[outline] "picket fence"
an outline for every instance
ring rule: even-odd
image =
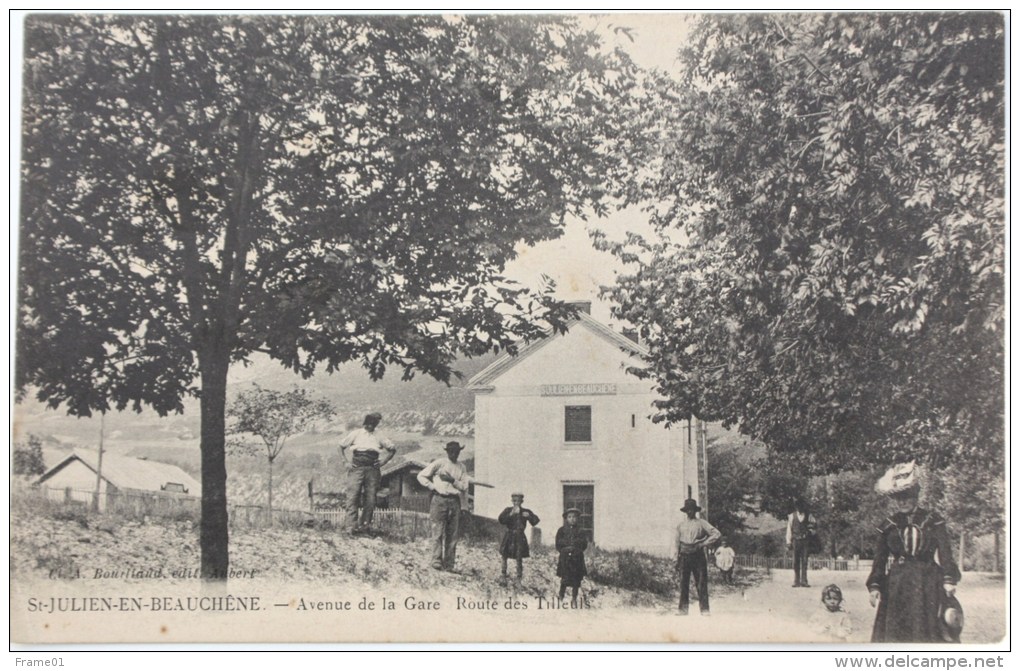
[[[811,556],[809,560],[809,570],[860,571],[870,571],[872,566],[871,560],[849,558],[845,559]],[[793,557],[789,555],[778,557],[772,557],[754,554],[737,554],[735,558],[735,565],[739,567],[762,569],[793,570]]]

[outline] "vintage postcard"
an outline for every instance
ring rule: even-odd
[[[20,15],[18,277],[10,513],[11,645],[170,643],[611,643],[895,647],[991,649],[1008,641],[1005,370],[1005,16],[996,12],[809,13],[728,13],[279,15],[34,13]]]

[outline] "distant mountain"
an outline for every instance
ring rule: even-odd
[[[466,381],[495,360],[495,354],[485,357],[461,360],[456,367],[462,378],[453,378],[449,386],[421,374],[408,381],[401,380],[401,371],[393,369],[380,381],[372,381],[363,367],[351,363],[332,374],[318,374],[306,380],[266,358],[255,359],[249,367],[238,366],[231,370],[230,383],[231,392],[253,382],[267,388],[286,389],[295,384],[317,393],[340,406],[372,407],[381,412],[399,412],[411,410],[421,412],[454,412],[473,411],[473,395],[465,389]]]
[[[447,385],[421,374],[408,381],[401,380],[401,371],[393,369],[381,380],[373,381],[359,364],[348,364],[333,374],[319,373],[305,380],[266,357],[255,357],[248,366],[237,365],[231,370],[228,382],[228,399],[253,383],[269,389],[286,390],[295,385],[332,402],[339,413],[330,426],[296,437],[289,449],[296,451],[316,450],[337,440],[337,436],[358,425],[366,412],[377,411],[384,415],[383,430],[397,440],[428,439],[432,437],[469,436],[473,434],[473,394],[465,388],[466,381],[497,358],[490,356],[462,360],[455,368],[462,374]],[[31,399],[16,404],[12,432],[14,442],[25,441],[30,433],[39,436],[46,448],[47,466],[76,446],[95,448],[103,434],[104,448],[116,453],[171,461],[180,465],[195,463],[201,430],[198,399],[186,399],[184,414],[162,417],[150,410],[107,413],[102,432],[99,418],[76,418]]]

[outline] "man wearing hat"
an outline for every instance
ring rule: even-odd
[[[454,571],[455,564],[461,506],[461,495],[466,492],[472,480],[463,464],[458,462],[459,455],[463,448],[457,441],[450,441],[445,445],[446,457],[435,460],[419,473],[417,479],[420,484],[433,492],[430,508],[430,519],[432,530],[432,569]]]
[[[789,514],[786,535],[787,548],[792,550],[793,556],[794,582],[792,586],[806,588],[810,587],[807,576],[812,540],[817,537],[815,521],[805,500],[799,497],[796,501],[794,511]]]
[[[707,616],[710,612],[709,603],[706,549],[721,539],[721,533],[706,521],[697,517],[700,507],[694,499],[688,498],[681,509],[687,516],[678,524],[676,544],[677,552],[677,570],[680,575],[679,615],[688,615],[690,581],[693,576],[698,593],[700,613]]]
[[[876,485],[876,492],[888,496],[892,512],[879,527],[879,535],[872,570],[866,582],[872,606],[878,606],[872,633],[872,642],[945,642],[945,621],[954,619],[956,585],[960,578],[960,572],[954,560],[945,520],[935,512],[918,507],[920,488],[918,468],[912,462],[891,467]],[[946,619],[947,609],[951,617]]]
[[[348,466],[348,485],[346,493],[346,527],[351,534],[366,532],[370,531],[381,475],[381,468],[395,456],[396,450],[391,441],[377,434],[376,430],[383,417],[378,413],[374,412],[365,416],[362,428],[350,432],[340,443],[340,454]],[[358,519],[358,497],[362,497],[362,509],[360,523]]]

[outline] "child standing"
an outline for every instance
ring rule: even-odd
[[[853,631],[850,615],[843,605],[843,598],[840,588],[833,583],[823,589],[821,598],[822,608],[813,615],[811,619],[812,627],[815,632],[833,640],[844,642],[848,640]]]
[[[507,577],[508,559],[514,559],[516,563],[516,574],[518,582],[522,579],[523,571],[523,559],[530,556],[529,544],[525,532],[529,522],[534,526],[538,524],[540,520],[534,512],[523,507],[524,497],[522,493],[512,493],[511,498],[511,506],[504,509],[498,518],[499,524],[508,527],[500,546],[500,550],[502,558],[502,579],[505,584]]]
[[[557,568],[557,574],[561,579],[559,598],[563,600],[567,586],[572,588],[571,606],[576,607],[578,591],[582,580],[586,574],[584,552],[587,547],[587,536],[585,531],[578,527],[580,515],[580,510],[576,508],[569,508],[564,514],[566,524],[557,531],[556,538],[556,549],[560,552]]]
[[[724,537],[720,542],[720,546],[715,552],[715,563],[720,570],[722,575],[722,579],[725,584],[733,584],[733,572],[735,560],[735,555],[734,551],[729,545],[727,540]]]

